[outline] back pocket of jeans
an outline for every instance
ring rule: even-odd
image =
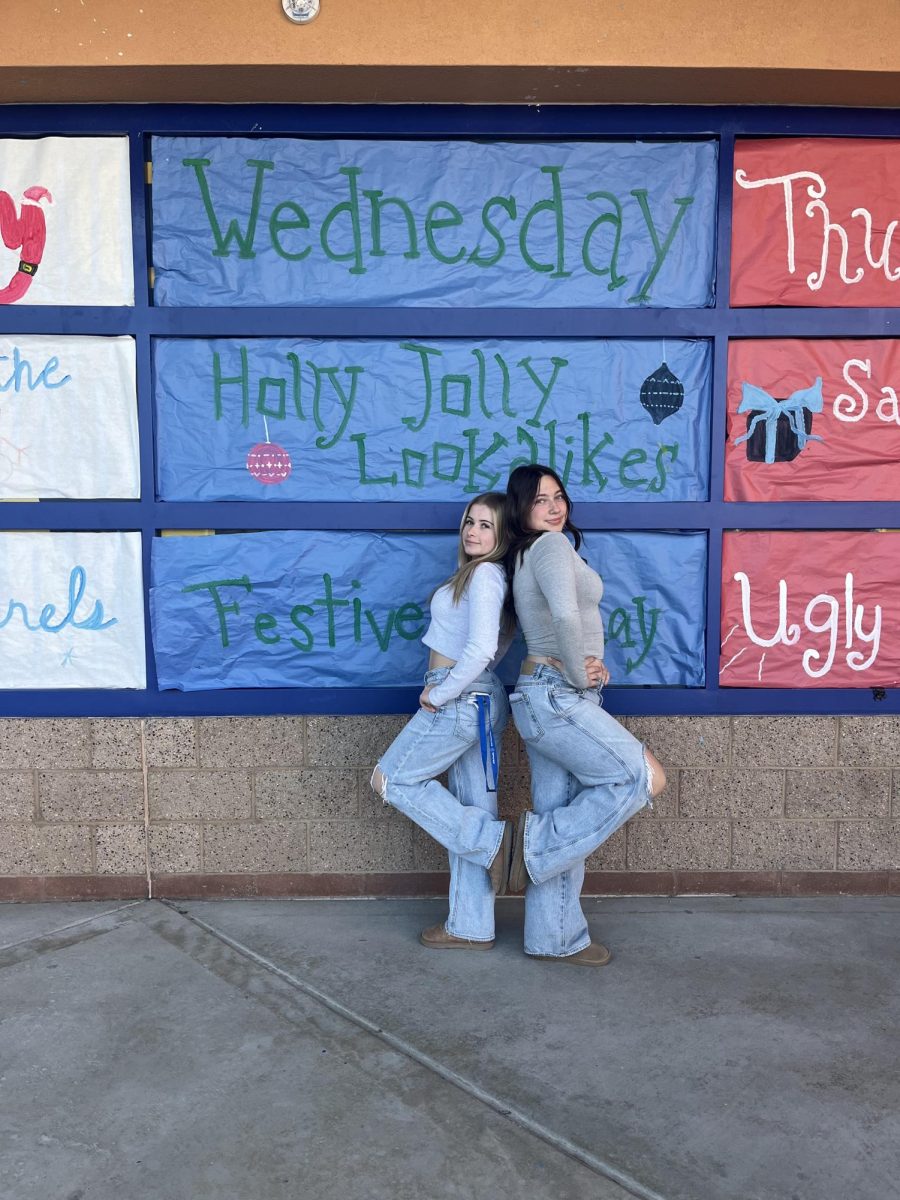
[[[540,740],[543,735],[544,731],[537,718],[529,696],[523,692],[513,692],[510,696],[510,703],[513,720],[519,735],[527,742],[534,743]]]

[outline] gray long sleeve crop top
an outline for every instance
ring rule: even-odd
[[[584,665],[584,658],[592,655],[602,660],[604,652],[604,631],[598,606],[603,592],[602,578],[579,557],[564,533],[545,532],[527,549],[521,564],[514,570],[513,593],[516,611],[530,655],[557,658],[562,662],[567,679],[577,688],[587,688],[589,684]]]

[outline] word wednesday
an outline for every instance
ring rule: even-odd
[[[346,178],[347,197],[332,206],[314,231],[309,213],[295,198],[282,199],[267,212],[266,231],[268,245],[282,260],[301,263],[317,248],[332,262],[343,264],[352,276],[368,272],[367,259],[385,257],[385,226],[390,226],[392,243],[400,229],[404,259],[411,260],[426,256],[449,267],[464,261],[485,269],[499,265],[513,243],[528,269],[556,279],[573,275],[573,264],[569,259],[572,232],[568,230],[562,165],[544,165],[539,171],[546,176],[551,194],[524,210],[514,195],[495,195],[485,199],[475,220],[450,200],[434,200],[423,214],[415,214],[410,203],[399,196],[385,196],[381,189],[363,187],[361,166],[341,166],[337,172]],[[610,292],[626,286],[629,278],[619,270],[618,255],[626,224],[633,236],[649,239],[653,254],[651,267],[627,302],[644,305],[694,196],[674,197],[670,211],[652,213],[647,188],[633,188],[624,199],[604,189],[589,193],[586,199],[597,206],[597,214],[584,231],[577,231],[579,266],[594,276],[607,277]],[[216,212],[206,172],[210,158],[184,158],[181,165],[194,171],[213,240],[215,257],[255,258],[266,175],[277,170],[274,160],[246,159],[252,189],[248,210],[242,217]],[[538,219],[545,230],[552,229],[553,259],[539,259],[533,249],[532,227]]]

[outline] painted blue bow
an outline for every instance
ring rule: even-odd
[[[808,441],[825,441],[822,437],[807,433],[805,426],[804,408],[815,414],[823,410],[822,377],[817,377],[814,384],[807,388],[798,389],[784,400],[775,399],[761,388],[746,382],[742,383],[742,398],[737,413],[757,412],[745,434],[735,439],[734,444],[738,445],[748,440],[761,421],[765,423],[765,463],[774,463],[777,423],[780,416],[786,415],[792,432],[796,436],[799,452],[804,449]]]

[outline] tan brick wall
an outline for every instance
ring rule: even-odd
[[[367,786],[371,767],[405,720],[401,717],[315,717],[188,719],[0,720],[0,885],[5,895],[16,895],[14,880],[31,877],[94,877],[113,895],[116,877],[191,877],[199,881],[213,877],[295,877],[412,876],[447,870],[444,852],[399,814],[383,806]],[[677,890],[728,890],[730,878],[766,890],[799,872],[808,891],[811,881],[865,874],[873,890],[895,887],[900,856],[900,718],[758,717],[628,718],[628,727],[651,747],[666,767],[670,782],[652,811],[642,812],[591,857],[586,867],[599,889]],[[512,817],[529,804],[527,757],[514,731],[504,738],[501,811]]]

